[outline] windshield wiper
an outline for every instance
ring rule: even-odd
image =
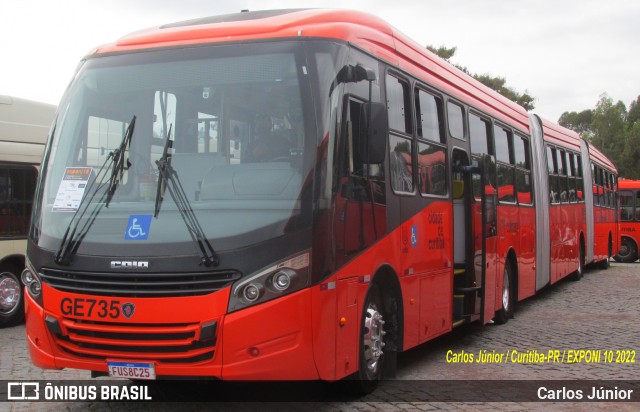
[[[159,176],[157,186],[155,204],[154,213],[154,217],[157,218],[160,210],[161,204],[164,198],[164,194],[166,190],[166,181],[163,171],[166,166],[164,165],[170,165],[171,159],[171,154],[169,154],[169,150],[172,146],[171,134],[173,125],[170,125],[163,150],[161,158],[158,160],[156,162],[159,172]]]
[[[159,173],[158,183],[157,187],[154,217],[158,216],[165,191],[168,189],[170,195],[175,203],[180,214],[191,237],[194,242],[198,247],[201,253],[201,264],[208,266],[219,266],[219,258],[206,236],[193,210],[176,171],[171,165],[171,156],[168,152],[172,145],[171,134],[171,126],[170,126],[161,158],[156,161]]]
[[[78,208],[72,217],[66,230],[58,250],[54,259],[55,262],[61,265],[69,265],[71,261],[71,257],[76,253],[81,243],[101,210],[103,206],[108,206],[119,183],[122,179],[124,172],[124,153],[127,147],[130,146],[136,119],[135,114],[131,120],[121,143],[116,149],[109,153],[103,164],[98,171],[94,179],[86,189],[87,193],[91,193],[91,191],[96,182],[101,182],[106,175],[108,168],[113,165],[108,180],[104,183],[99,183],[99,185],[93,192],[87,201],[83,198]],[[94,207],[84,225],[80,227],[80,223],[92,203]],[[94,200],[97,194],[105,185],[108,185],[107,190],[103,193],[94,205]],[[126,165],[130,166],[131,164],[128,160]]]
[[[125,150],[130,147],[134,128],[135,128],[136,117],[135,114],[132,118],[121,143],[111,154],[113,159],[113,166],[111,175],[109,181],[109,187],[107,191],[107,197],[105,202],[105,206],[107,208],[119,183],[122,181],[125,168]],[[127,158],[127,169],[131,166],[131,162]]]

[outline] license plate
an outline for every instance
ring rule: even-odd
[[[111,377],[132,379],[135,380],[156,380],[155,368],[153,363],[119,362],[110,361],[107,362],[109,375]]]

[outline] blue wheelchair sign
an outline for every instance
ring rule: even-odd
[[[147,240],[148,238],[152,215],[131,215],[129,219],[125,233],[125,240]]]

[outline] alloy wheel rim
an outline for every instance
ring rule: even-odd
[[[0,310],[4,312],[10,312],[17,307],[20,299],[20,295],[21,289],[19,282],[12,278],[13,277],[3,276],[0,281]]]
[[[510,291],[509,278],[507,270],[505,269],[504,277],[503,281],[503,285],[502,302],[504,310],[509,311]]]
[[[365,316],[365,320],[364,324],[365,328],[364,339],[364,358],[368,371],[373,374],[377,373],[380,364],[380,360],[383,354],[383,350],[384,346],[383,337],[385,333],[383,328],[384,322],[382,314],[378,311],[376,305],[371,303],[367,309]]]

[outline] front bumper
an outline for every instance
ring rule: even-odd
[[[32,360],[36,366],[46,369],[75,368],[107,373],[107,361],[154,362],[157,377],[187,376],[200,377],[205,376],[228,380],[266,380],[319,379],[313,356],[311,317],[311,294],[309,289],[233,313],[226,314],[230,288],[202,296],[167,298],[110,298],[61,292],[43,284],[44,308],[40,307],[26,292],[27,340]],[[136,311],[127,319],[121,314],[115,319],[111,318],[109,308],[117,307],[121,313],[125,304],[133,306]]]

